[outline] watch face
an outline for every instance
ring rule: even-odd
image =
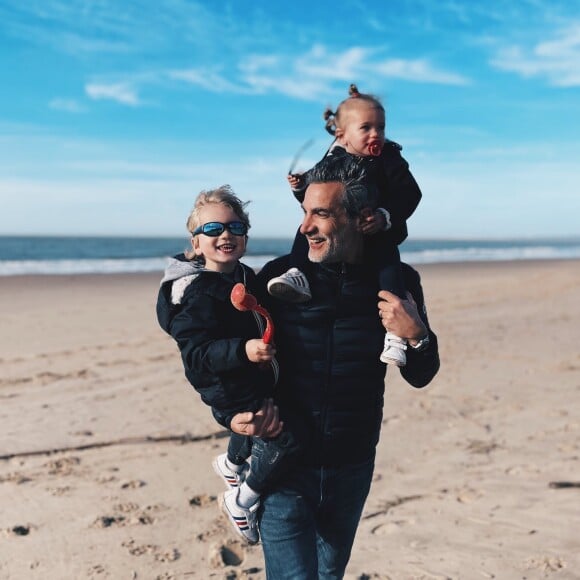
[[[427,336],[420,340],[413,348],[417,351],[421,351],[425,349],[428,346],[429,342],[429,337],[427,334]]]

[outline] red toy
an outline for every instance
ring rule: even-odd
[[[262,337],[263,343],[270,344],[273,342],[274,330],[274,325],[271,317],[269,313],[266,309],[259,305],[255,297],[251,293],[247,292],[243,283],[236,283],[232,289],[230,298],[232,303],[235,308],[241,311],[255,311],[266,319],[266,327]]]

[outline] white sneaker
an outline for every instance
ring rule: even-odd
[[[241,471],[239,472],[234,471],[229,468],[226,462],[227,454],[225,453],[215,457],[212,462],[212,466],[216,474],[221,477],[226,485],[227,489],[237,489],[245,479],[250,466],[246,463]]]
[[[385,336],[384,344],[384,348],[380,356],[380,360],[384,363],[402,367],[406,365],[406,355],[405,350],[407,349],[407,345],[406,341],[391,333],[387,332]]]
[[[257,544],[259,541],[259,535],[257,521],[257,512],[259,505],[259,500],[249,508],[244,508],[238,505],[237,500],[239,489],[232,489],[225,492],[219,496],[219,504],[220,508],[233,526],[236,533],[250,544]]]
[[[301,303],[310,300],[312,296],[307,278],[298,268],[291,268],[280,276],[272,279],[268,282],[267,287],[269,294],[277,298],[288,302],[297,303]]]

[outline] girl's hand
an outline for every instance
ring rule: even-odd
[[[257,363],[268,362],[272,360],[276,352],[276,351],[272,344],[267,344],[261,339],[251,339],[246,342],[245,348],[248,359],[252,362]]]
[[[361,226],[362,232],[365,234],[374,234],[379,232],[383,230],[386,224],[385,215],[381,212],[376,209],[373,214],[365,218]]]
[[[299,174],[288,174],[287,177],[288,183],[289,181],[290,187],[294,190],[298,190],[303,188],[304,184],[304,180],[303,175]]]

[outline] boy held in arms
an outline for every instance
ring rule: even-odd
[[[396,143],[385,138],[385,109],[376,96],[360,93],[355,85],[350,85],[349,97],[340,103],[335,113],[328,108],[324,113],[326,130],[336,138],[325,156],[341,157],[346,162],[352,158],[366,168],[367,186],[377,187],[380,207],[373,212],[369,211],[366,222],[362,227],[364,233],[369,235],[365,251],[370,251],[378,270],[380,289],[392,292],[405,300],[406,294],[398,247],[407,237],[406,220],[412,215],[422,196],[418,185],[409,170],[409,165],[400,153],[401,147]],[[311,296],[308,280],[308,243],[303,235],[297,232],[291,253],[291,269],[268,282],[268,292],[274,297],[292,302],[304,302],[310,300]],[[380,360],[385,363],[403,367],[406,363],[406,341],[387,331]],[[302,204],[308,182],[309,171],[303,174],[289,174],[288,179],[294,195]]]
[[[270,397],[278,378],[278,366],[275,356],[275,348],[261,339],[265,327],[262,318],[255,312],[237,310],[230,301],[231,290],[236,283],[243,283],[250,292],[255,292],[256,278],[254,271],[239,261],[245,252],[250,224],[244,205],[227,185],[214,190],[200,192],[186,225],[191,235],[192,249],[171,259],[161,283],[157,305],[157,315],[161,327],[176,340],[180,350],[186,377],[212,411],[216,420],[228,430],[233,416],[243,412],[258,413],[265,400]],[[267,440],[259,457],[252,453],[252,438],[231,432],[227,452],[215,458],[212,465],[229,489],[220,498],[220,506],[238,534],[250,543],[258,543],[259,535],[256,518],[260,495],[281,472],[287,469],[292,458],[296,456],[297,446],[294,438],[286,428],[275,437]],[[246,462],[251,456],[251,466]]]

